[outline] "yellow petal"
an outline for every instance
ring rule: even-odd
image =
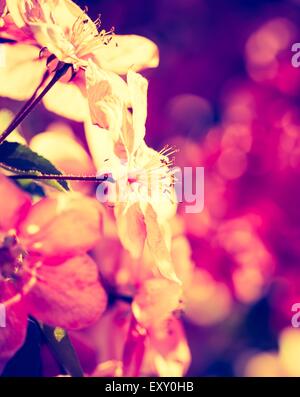
[[[111,133],[114,140],[116,141],[119,137],[122,125],[123,111],[123,107],[122,92],[126,91],[127,87],[124,81],[117,75],[100,69],[97,65],[90,61],[86,71],[87,93],[92,122],[102,128],[107,129]]]
[[[165,326],[160,325],[150,332],[150,341],[146,359],[144,361],[144,365],[148,364],[149,369],[148,370],[151,375],[156,374],[163,377],[165,376],[180,377],[184,376],[191,362],[191,355],[182,324],[178,319],[173,316],[168,319]]]
[[[108,70],[104,70],[99,67],[96,63],[89,59],[85,74],[86,78],[87,88],[91,87],[102,81],[106,81],[109,86],[112,93],[120,98],[124,104],[129,105],[130,103],[130,96],[128,86],[124,80],[117,74]],[[101,98],[103,94],[99,93],[99,98]]]
[[[146,228],[143,214],[138,203],[135,203],[126,208],[126,203],[118,203],[115,207],[115,213],[118,232],[121,241],[123,245],[130,253],[133,258],[136,259],[140,258],[143,252],[145,242],[146,238]]]
[[[75,53],[74,47],[71,42],[72,37],[71,35],[73,27],[77,19],[83,16],[83,10],[70,0],[41,0],[32,2],[31,0],[9,0],[8,7],[13,20],[20,27],[25,27],[30,30],[41,47],[47,47],[50,53],[54,54],[62,61],[69,63],[79,64],[80,62]],[[92,21],[86,16],[84,19],[90,23],[91,28],[93,28],[96,34],[96,28]]]
[[[58,5],[53,8],[54,18],[56,23],[65,28],[72,26],[74,24],[78,17],[82,16],[83,12],[84,12],[76,3],[71,0],[51,0]],[[94,26],[92,20],[85,13],[85,20],[88,20],[89,26]],[[46,3],[49,3],[49,0],[46,0]]]
[[[6,3],[10,14],[14,22],[18,27],[22,27],[25,26],[25,22],[20,8],[21,4],[25,2],[21,0],[6,0]]]
[[[43,100],[45,106],[48,110],[67,118],[80,122],[86,120],[89,116],[89,111],[87,99],[77,85],[72,83],[67,84],[58,82],[46,95]]]
[[[110,134],[108,131],[92,124],[91,121],[85,121],[85,133],[89,149],[94,163],[98,172],[104,172],[108,171],[103,168],[107,167],[111,168],[111,164],[110,159],[114,158],[114,143]]]
[[[47,131],[34,136],[30,143],[30,148],[51,161],[58,169],[64,173],[74,175],[95,175],[95,169],[91,160],[87,153],[79,143],[71,136],[67,135],[63,132],[55,131]],[[76,182],[72,182],[72,187],[76,190],[81,190],[88,191],[92,185],[89,184]]]
[[[132,116],[129,111],[126,107],[123,107],[122,112],[122,126],[120,136],[120,141],[121,141],[125,151],[126,151],[126,155],[127,159],[133,152],[134,146],[134,137],[135,133],[133,128],[132,117]]]
[[[166,278],[177,283],[181,284],[181,282],[176,275],[172,261],[170,252],[167,246],[166,239],[164,235],[162,226],[160,225],[156,214],[153,208],[149,203],[142,210],[144,214],[145,221],[147,234],[147,244],[150,251],[152,255],[157,268],[161,275]]]
[[[182,291],[181,286],[177,283],[168,280],[163,278],[159,278],[155,279],[150,279],[144,282],[134,299],[132,306],[133,313],[139,323],[147,328],[154,324],[158,325],[159,323],[164,321],[179,307]]]
[[[122,361],[120,360],[109,360],[98,364],[98,365],[94,371],[91,376],[94,377],[98,378],[105,377],[121,377],[122,375]]]
[[[159,60],[159,55],[157,45],[150,40],[144,37],[136,35],[115,35],[109,45],[100,48],[94,53],[96,62],[103,68],[119,74],[126,74],[130,68],[137,71],[147,68],[153,68],[158,66]]]
[[[30,147],[35,151],[51,161],[59,170],[65,174],[78,175],[95,175],[96,171],[91,159],[83,148],[74,138],[72,130],[66,125],[62,123],[53,123],[47,132],[41,133],[34,136],[30,143]],[[72,189],[86,194],[91,193],[94,186],[92,184],[81,181],[73,181],[69,183]]]
[[[39,23],[56,21],[54,22],[63,27],[70,27],[83,12],[72,0],[41,0],[33,2],[26,0],[6,0],[8,9],[15,23],[18,27],[22,27],[27,24],[32,25]]]
[[[37,23],[31,25],[30,29],[41,48],[46,47],[50,53],[55,55],[58,59],[66,63],[71,63],[75,65],[80,64],[80,62],[75,53],[74,48],[63,30],[62,26],[55,24]]]
[[[12,45],[8,44],[4,44],[0,47],[3,49],[4,59],[4,64],[0,69],[0,95],[3,96],[18,100],[24,100],[29,98],[34,92],[40,83],[46,70],[45,62],[39,59],[39,52],[38,48],[33,46],[20,44]]]
[[[145,126],[147,114],[147,99],[148,81],[143,77],[139,74],[131,70],[127,73],[127,81],[129,89],[131,104],[133,110],[132,121],[134,133],[134,141],[132,145],[133,149],[133,152],[139,147],[145,136]]]
[[[60,169],[66,172],[76,174],[80,173],[84,174],[91,173],[95,171],[92,163],[88,155],[81,145],[73,138],[60,132],[47,131],[34,136],[30,143],[30,147],[35,151],[44,156],[56,165]]]

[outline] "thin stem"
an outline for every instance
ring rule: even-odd
[[[92,182],[101,183],[107,181],[112,181],[112,179],[108,176],[110,175],[105,175],[101,178],[100,178],[96,176],[86,176],[64,175],[52,175],[44,174],[40,175],[32,174],[23,174],[19,175],[10,175],[9,177],[12,179],[23,179],[44,180],[51,180],[62,181],[60,180],[69,181],[77,181]]]
[[[48,92],[60,79],[67,71],[71,66],[70,64],[62,64],[56,71],[52,79],[49,83],[35,99],[34,96],[28,101],[18,114],[13,121],[5,131],[1,134],[0,139],[0,144],[9,136],[28,115],[42,99]],[[40,84],[36,92],[37,92],[41,85]]]

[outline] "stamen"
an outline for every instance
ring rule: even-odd
[[[109,31],[103,30],[105,29],[100,30],[102,24],[101,20],[101,16],[100,14],[96,20],[92,22],[87,15],[87,10],[85,9],[82,13],[77,19],[73,25],[70,40],[75,50],[76,55],[78,58],[82,58],[91,53],[99,48],[104,45],[108,45],[112,39],[112,37],[114,34],[114,27]]]
[[[26,265],[26,261],[25,259],[27,255],[26,251],[20,246],[16,235],[15,230],[11,230],[2,238],[2,244],[0,248],[0,279],[5,283],[13,283],[17,290],[17,291],[21,289],[21,292],[17,292],[16,294],[5,301],[0,303],[7,307],[21,300],[22,296],[30,290],[34,284],[32,277],[30,279],[25,285],[23,282],[25,273],[24,269]]]
[[[148,188],[150,193],[155,186],[155,190],[167,195],[171,202],[174,203],[173,195],[174,191],[173,189],[175,182],[176,169],[172,168],[174,161],[174,157],[171,159],[167,157],[179,151],[172,146],[167,145],[159,152],[154,152],[150,154],[146,162],[140,166],[140,170],[133,169],[131,173],[129,169],[127,182],[130,184],[139,183],[141,187]],[[138,157],[137,159],[133,159],[133,162],[139,163]]]
[[[33,269],[28,268],[28,266],[24,266],[26,272],[31,276],[27,283],[23,284],[21,288],[21,292],[16,293],[14,296],[5,301],[0,303],[2,304],[7,308],[12,305],[19,302],[21,300],[22,300],[25,295],[27,295],[41,277],[41,276],[37,275],[37,271],[41,266],[42,264],[39,260],[35,265]]]

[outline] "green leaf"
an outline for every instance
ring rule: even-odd
[[[27,146],[14,142],[4,141],[0,146],[0,167],[19,175],[25,174],[40,175],[46,174],[49,175],[63,175],[60,171],[56,169],[52,163],[43,157],[33,151]],[[43,180],[42,183],[44,183],[59,190],[69,191],[69,187],[67,182],[62,180],[58,181],[52,180]]]
[[[67,373],[73,377],[83,377],[84,375],[78,357],[70,340],[65,330],[61,328],[56,328],[41,324],[40,325],[43,333],[46,339],[49,346],[53,352],[59,364],[64,368]]]
[[[32,180],[25,179],[21,179],[19,180],[14,180],[14,181],[17,185],[20,188],[31,195],[33,197],[37,197],[39,198],[44,197],[46,196],[45,192],[41,183],[37,182],[33,182]]]

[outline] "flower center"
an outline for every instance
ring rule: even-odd
[[[26,252],[19,243],[17,238],[14,232],[10,232],[9,234],[3,235],[0,234],[0,280],[18,280],[21,276],[21,272],[23,263],[26,256]]]
[[[64,32],[61,39],[60,48],[62,54],[58,56],[50,52],[47,47],[43,47],[40,52],[40,58],[47,58],[47,66],[50,72],[55,71],[60,62],[68,63],[73,68],[70,68],[70,72],[64,82],[71,81],[80,69],[86,70],[87,62],[87,58],[93,54],[97,49],[110,43],[114,34],[114,27],[109,31],[102,29],[100,31],[101,21],[99,16],[94,22],[90,20],[85,11],[80,15],[71,28]]]
[[[101,21],[100,16],[93,22],[88,17],[85,10],[82,15],[78,17],[72,28],[72,32],[70,37],[70,41],[75,49],[76,55],[79,58],[81,58],[91,54],[100,47],[104,45],[108,45],[112,39],[114,32],[114,27],[109,31],[103,30],[105,29],[100,29],[101,25]]]
[[[178,151],[171,146],[166,146],[159,152],[151,150],[149,152],[145,159],[141,163],[143,164],[141,168],[134,173],[131,174],[128,179],[128,183],[138,182],[141,184],[145,184],[150,186],[155,189],[166,191],[169,191],[174,185],[174,171],[172,167],[174,163],[174,159],[170,157]],[[139,162],[139,158],[137,158],[137,162]]]
[[[171,168],[173,164],[174,160],[170,158],[177,150],[166,145],[160,152],[150,149],[138,151],[129,162],[122,162],[123,169],[118,176],[113,174],[116,185],[112,189],[111,202],[119,200],[123,202],[130,200],[148,201],[149,200],[157,201],[166,198],[173,202],[174,198],[175,169]]]

